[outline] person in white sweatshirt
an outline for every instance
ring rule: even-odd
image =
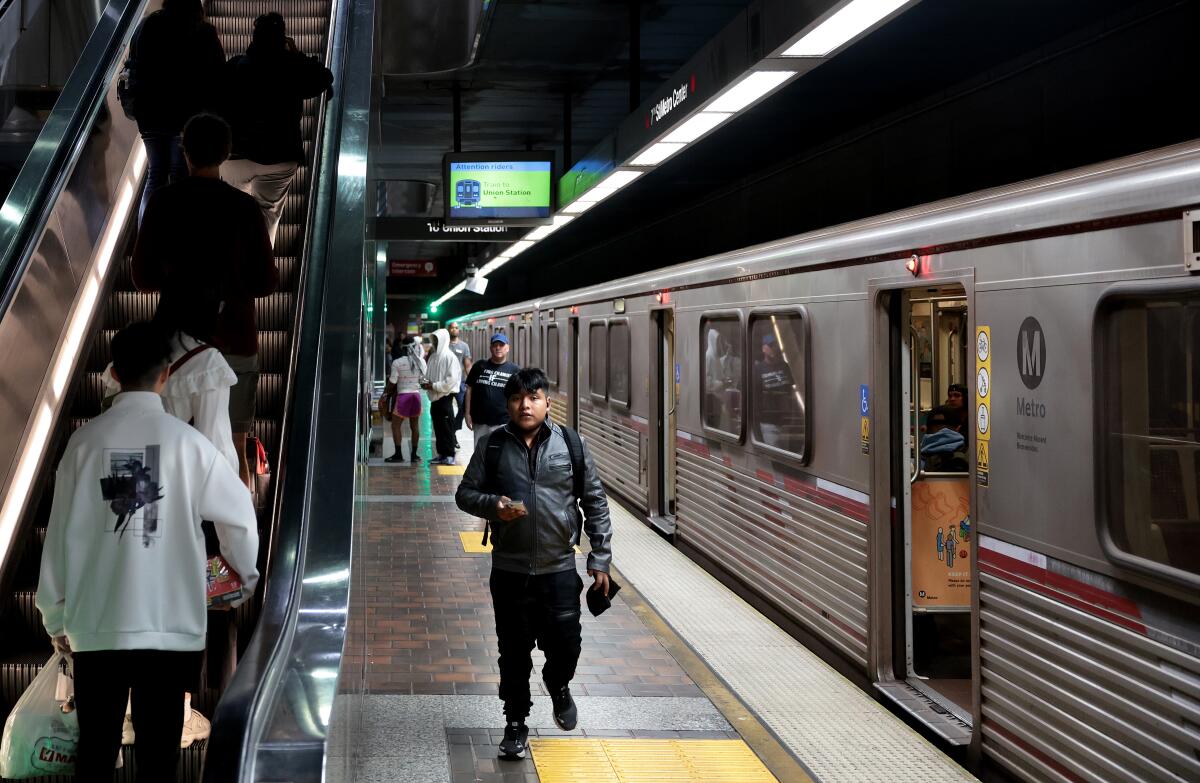
[[[258,539],[256,517],[250,495],[227,460],[201,433],[164,410],[161,394],[169,372],[170,346],[160,330],[146,322],[125,328],[112,339],[113,375],[123,388],[112,407],[73,433],[58,467],[36,601],[46,630],[59,650],[72,653],[80,740],[77,748],[76,775],[78,780],[109,780],[119,745],[127,695],[132,693],[139,781],[174,780],[184,716],[180,703],[199,675],[206,633],[206,558],[201,519],[214,522],[225,558],[242,579],[244,602],[256,587]]]
[[[420,385],[426,392],[431,402],[430,412],[435,438],[435,446],[438,456],[429,464],[455,465],[456,440],[454,403],[462,380],[462,364],[457,355],[451,350],[449,332],[445,329],[437,329],[433,337],[433,351],[429,358],[425,382]]]

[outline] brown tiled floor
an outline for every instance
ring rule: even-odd
[[[463,553],[458,532],[482,530],[482,522],[459,511],[450,499],[461,477],[439,476],[431,465],[379,465],[370,467],[367,491],[368,496],[434,496],[432,503],[406,500],[364,503],[366,527],[352,565],[365,588],[353,595],[344,671],[354,671],[366,656],[366,692],[376,694],[497,694],[499,680],[494,619],[487,584],[491,555]],[[575,694],[597,696],[700,696],[704,695],[619,597],[611,610],[598,619],[583,611],[583,652],[572,688]],[[459,462],[469,460],[470,434],[462,432]],[[540,674],[541,654],[535,650],[533,681],[542,693]],[[423,451],[428,458],[430,438],[423,437]],[[577,568],[584,569],[584,558],[577,558]]]

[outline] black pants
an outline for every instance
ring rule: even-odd
[[[74,653],[75,696],[80,733],[77,751],[75,780],[79,783],[112,783],[114,767],[121,744],[121,734],[127,697],[132,688],[132,716],[134,721],[137,780],[141,783],[162,783],[175,780],[184,718],[184,694],[198,677],[203,652],[175,652],[151,650],[119,650]]]
[[[492,569],[490,587],[495,611],[499,653],[500,684],[499,693],[507,720],[522,720],[528,716],[531,706],[529,681],[533,665],[531,655],[535,642],[547,657],[542,676],[548,688],[553,689],[569,684],[573,678],[581,650],[580,596],[584,582],[574,570],[535,576]]]
[[[456,444],[454,424],[455,418],[454,403],[455,399],[454,395],[447,395],[431,403],[430,411],[435,439],[436,450],[439,457],[454,457]]]
[[[457,432],[462,429],[464,423],[466,410],[465,411],[466,385],[461,386],[456,396],[457,410],[454,429]]]

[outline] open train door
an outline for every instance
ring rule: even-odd
[[[978,713],[977,586],[975,575],[975,429],[970,407],[975,370],[972,308],[973,276],[968,272],[871,282],[871,301],[874,305],[873,402],[865,395],[862,403],[864,448],[872,453],[873,525],[872,540],[872,655],[876,688],[953,745],[969,745]]]
[[[674,332],[674,310],[667,305],[650,310],[651,320],[650,338],[651,384],[649,399],[650,431],[648,435],[650,476],[649,481],[649,522],[664,533],[670,535],[675,533],[675,486],[676,410],[681,372],[675,357]]]

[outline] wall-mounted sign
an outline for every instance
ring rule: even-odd
[[[414,278],[429,278],[437,276],[437,262],[433,260],[389,260],[389,276],[393,277]]]
[[[372,239],[381,240],[410,241],[496,242],[516,242],[528,229],[501,225],[447,225],[442,218],[410,217],[375,218]]]

